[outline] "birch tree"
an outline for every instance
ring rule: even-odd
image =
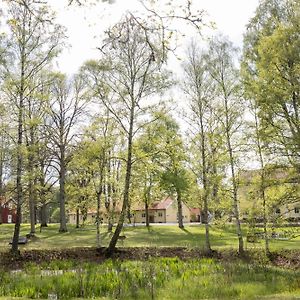
[[[106,45],[102,48],[103,58],[98,62],[90,62],[86,67],[95,84],[95,88],[98,97],[116,120],[126,136],[127,152],[126,156],[125,179],[123,191],[123,200],[122,209],[118,223],[106,253],[111,254],[114,250],[120,233],[122,229],[129,203],[129,195],[131,180],[131,175],[133,160],[133,143],[136,136],[146,121],[146,113],[150,111],[154,104],[149,101],[150,97],[164,90],[167,85],[166,76],[162,75],[160,68],[161,64],[160,52],[149,43],[144,28],[146,25],[143,20],[138,20],[129,13],[123,20],[111,28],[108,32],[107,41]]]
[[[158,146],[161,152],[160,159],[161,159],[160,164],[162,166],[161,175],[161,184],[164,190],[170,194],[176,197],[177,208],[178,226],[182,229],[184,228],[183,219],[183,211],[182,206],[184,195],[186,195],[189,185],[189,179],[186,166],[187,156],[185,152],[185,149],[182,138],[179,132],[179,126],[171,116],[164,114],[161,118],[157,125],[158,125],[159,129],[156,128],[160,134],[159,135],[160,141]]]
[[[236,224],[236,229],[239,246],[239,251],[242,255],[244,251],[244,246],[240,220],[237,173],[236,171],[237,155],[236,156],[237,146],[238,132],[241,126],[242,111],[239,75],[238,71],[234,64],[234,55],[237,50],[233,47],[232,43],[222,36],[219,36],[212,40],[209,45],[208,58],[209,56],[209,71],[210,75],[215,82],[217,90],[217,96],[220,102],[220,109],[219,111],[222,122],[226,143],[226,148],[229,164],[231,179],[231,189],[233,213]]]
[[[187,98],[188,106],[187,118],[192,132],[193,153],[197,159],[193,162],[194,172],[201,183],[203,188],[203,206],[205,230],[206,234],[205,243],[206,251],[211,252],[209,233],[208,215],[209,211],[209,198],[211,198],[211,191],[213,188],[213,179],[214,167],[213,160],[216,161],[216,157],[211,149],[211,142],[210,138],[213,134],[215,127],[213,123],[218,123],[216,120],[216,107],[213,106],[216,104],[216,91],[215,84],[210,76],[207,58],[207,54],[199,49],[193,41],[188,48],[187,60],[184,65],[184,80],[181,86]]]
[[[9,29],[8,41],[11,60],[6,64],[5,73],[5,85],[4,89],[7,97],[13,105],[17,130],[16,147],[16,205],[17,213],[14,233],[12,245],[12,253],[18,254],[18,243],[21,219],[21,207],[24,201],[23,193],[24,161],[24,111],[26,103],[38,87],[32,83],[32,78],[36,78],[45,67],[50,64],[54,57],[58,54],[63,36],[62,28],[55,24],[55,18],[49,7],[41,3],[31,0],[14,0],[7,2],[9,19],[8,21]]]
[[[261,2],[254,16],[249,22],[247,31],[244,40],[244,49],[242,65],[243,69],[242,73],[247,93],[256,104],[259,109],[259,116],[269,134],[264,136],[264,140],[268,139],[272,141],[270,145],[275,153],[279,161],[293,165],[299,172],[300,168],[300,125],[299,105],[300,101],[299,76],[300,58],[298,49],[300,44],[299,31],[299,22],[300,8],[299,1],[289,0],[282,1],[266,0]]]
[[[78,132],[78,125],[85,110],[88,100],[83,79],[79,76],[75,76],[72,80],[68,80],[65,75],[57,73],[49,90],[50,98],[47,105],[48,117],[46,121],[46,126],[50,143],[48,143],[56,160],[56,168],[58,173],[59,183],[59,194],[60,216],[60,225],[59,232],[67,232],[65,201],[65,188],[67,167],[70,161],[72,151]]]

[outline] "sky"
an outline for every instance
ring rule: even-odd
[[[57,0],[50,0],[49,2],[57,12],[57,22],[66,27],[66,31],[69,46],[62,53],[58,61],[58,68],[63,72],[71,74],[76,72],[82,63],[88,59],[97,57],[99,50],[95,49],[101,44],[101,39],[106,28],[118,21],[124,13],[128,10],[134,11],[139,9],[139,5],[138,0],[116,0],[114,4],[103,3],[101,2],[94,6],[77,7],[77,6],[67,7],[67,1]],[[203,31],[204,35],[208,35],[213,32],[220,32],[227,36],[237,46],[241,47],[246,24],[253,15],[255,10],[259,3],[259,0],[193,0],[194,4],[196,8],[206,10],[207,14],[203,20],[208,22],[212,21],[216,23],[217,29],[213,31],[206,29]],[[189,29],[186,29],[187,38],[192,37]],[[173,0],[174,3],[185,2],[182,0]],[[167,0],[159,0],[162,1],[167,2]]]

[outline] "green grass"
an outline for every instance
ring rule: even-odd
[[[35,264],[27,264],[21,273],[13,273],[1,270],[0,265],[0,300],[35,299],[48,299],[48,293],[57,293],[61,299],[80,299],[89,298],[105,300],[112,299],[152,299],[160,299],[164,300],[181,299],[280,299],[288,300],[300,298],[300,271],[273,267],[267,264],[264,259],[257,257],[252,264],[239,261],[216,261],[212,259],[192,259],[185,261],[178,259],[161,258],[148,261],[127,261],[123,262],[108,260],[101,264],[88,263],[84,264],[79,262],[62,260],[49,263]],[[205,233],[203,225],[186,226],[183,231],[174,225],[166,226],[151,226],[149,230],[145,227],[129,227],[124,229],[122,233],[127,236],[124,242],[120,242],[120,246],[129,247],[148,247],[183,246],[191,248],[196,247],[202,248],[204,244]],[[96,243],[96,232],[95,227],[90,225],[78,229],[69,225],[67,233],[58,233],[59,225],[52,224],[40,233],[37,227],[36,238],[24,246],[20,246],[21,249],[54,249],[76,247],[94,247]],[[234,226],[227,226],[223,227],[211,226],[211,243],[213,248],[217,250],[233,248],[237,249],[237,242]],[[289,240],[271,240],[271,250],[292,249],[300,249],[300,238],[296,237]],[[8,243],[13,233],[13,225],[2,224],[0,228],[0,251],[11,248]],[[109,243],[110,236],[103,227],[101,237],[104,247]],[[264,248],[263,240],[256,243],[245,243],[246,248]],[[300,232],[300,228],[278,228],[276,232],[291,231],[297,236]],[[29,225],[24,224],[21,228],[21,237],[29,232]],[[44,274],[42,270],[63,270],[63,273]],[[248,229],[244,227],[245,234]]]
[[[282,270],[282,269],[260,264],[248,264],[238,260],[234,263],[216,261],[212,259],[193,259],[185,261],[175,258],[162,258],[146,261],[119,261],[107,260],[101,264],[91,263],[80,265],[73,261],[55,261],[39,265],[27,264],[21,272],[14,273],[8,272],[0,272],[0,297],[20,297],[38,299],[47,299],[49,293],[56,293],[60,299],[76,299],[80,298],[97,299],[170,299],[259,299],[296,299],[300,297],[300,271]]]
[[[122,234],[126,235],[126,240],[119,242],[119,246],[130,247],[163,247],[170,246],[174,247],[178,246],[191,248],[196,247],[202,248],[204,246],[205,234],[204,225],[195,225],[187,226],[182,230],[175,225],[165,226],[151,226],[149,230],[145,226],[135,227],[128,227],[124,229]],[[41,234],[37,226],[36,238],[24,246],[20,246],[21,249],[48,249],[78,247],[92,247],[96,246],[96,230],[94,226],[88,225],[83,228],[76,229],[74,226],[68,225],[69,232],[65,233],[58,233],[58,224],[52,224],[48,227],[43,229]],[[211,235],[211,244],[214,249],[220,249],[237,248],[237,240],[234,226],[228,226],[222,227],[212,226],[210,231]],[[280,240],[272,239],[270,243],[271,250],[292,249],[300,249],[300,236],[287,240]],[[9,242],[13,234],[13,224],[2,224],[0,227],[0,249],[9,249]],[[111,236],[106,232],[106,228],[103,227],[101,237],[102,245],[107,246]],[[258,240],[257,244],[244,242],[247,249],[258,248],[262,248],[264,245],[262,240]],[[21,228],[21,236],[26,235],[29,231],[29,224],[24,224]],[[296,231],[296,235],[300,235],[300,228],[286,229],[288,228],[280,228],[276,230],[282,232],[291,230]],[[245,233],[248,230],[244,228]]]

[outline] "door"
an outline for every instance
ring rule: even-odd
[[[154,223],[154,216],[153,215],[149,215],[149,223]]]
[[[12,215],[8,215],[7,217],[7,221],[8,223],[12,223]]]

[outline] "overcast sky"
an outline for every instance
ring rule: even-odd
[[[134,10],[139,8],[138,0],[117,0],[114,4],[100,3],[96,6],[88,7],[66,7],[66,1],[58,0],[52,0],[48,2],[51,3],[58,14],[58,23],[64,25],[67,29],[68,40],[70,47],[64,51],[59,60],[59,67],[63,72],[74,73],[84,61],[90,58],[96,57],[97,53],[96,47],[101,44],[101,35],[106,28],[119,20],[122,15],[128,10]],[[253,15],[260,0],[194,0],[195,6],[200,9],[205,9],[207,12],[206,21],[210,20],[215,22],[219,31],[226,35],[238,46],[242,47],[242,35],[245,30],[245,26]],[[182,0],[172,0],[177,3]]]

